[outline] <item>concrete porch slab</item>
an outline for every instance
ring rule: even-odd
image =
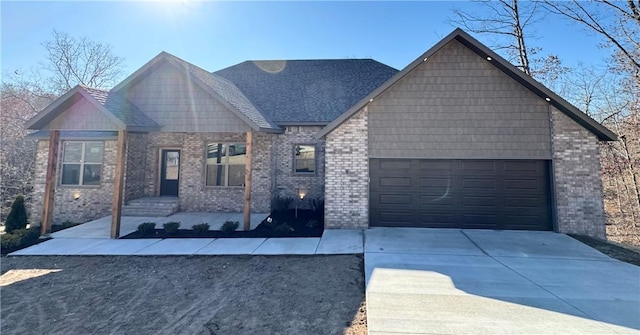
[[[266,238],[220,238],[207,245],[195,253],[198,255],[250,255],[261,245],[265,242]]]
[[[324,231],[316,252],[316,254],[351,254],[356,253],[360,254],[364,252],[363,229],[330,229]]]
[[[315,254],[317,248],[321,238],[269,238],[252,253],[254,255],[306,255]]]
[[[214,241],[216,239],[208,238],[197,239],[181,238],[174,238],[172,239],[164,239],[145,248],[134,253],[134,255],[191,255]]]

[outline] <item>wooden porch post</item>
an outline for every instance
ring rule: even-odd
[[[50,130],[49,146],[46,176],[45,185],[43,211],[41,227],[41,235],[45,235],[50,232],[53,215],[56,179],[57,163],[59,148],[59,140],[60,134],[59,130]]]
[[[117,239],[120,234],[121,217],[123,196],[124,173],[127,141],[127,131],[122,129],[118,131],[116,164],[115,169],[114,186],[112,210],[111,237],[113,239]]]
[[[251,202],[251,192],[252,170],[252,131],[248,131],[246,134],[246,150],[245,173],[244,203],[244,230],[246,231],[250,230],[250,224]]]

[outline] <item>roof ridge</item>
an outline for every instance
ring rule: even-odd
[[[95,90],[105,92],[111,92],[111,90],[110,89],[106,89],[94,87],[83,84],[79,84],[77,85],[85,89]]]

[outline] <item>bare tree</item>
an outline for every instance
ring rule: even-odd
[[[45,107],[57,97],[78,84],[101,88],[108,88],[118,82],[123,74],[123,58],[113,55],[111,45],[99,43],[85,38],[76,39],[63,32],[53,31],[53,40],[42,43],[46,52],[48,63],[40,65],[44,68],[24,74],[20,71],[3,72],[0,103],[0,222],[2,222],[12,199],[19,194],[23,194],[28,206],[32,189],[36,145],[35,141],[27,136],[29,132],[24,126],[25,122]]]
[[[637,74],[640,70],[640,53],[637,52],[640,47],[640,0],[613,1],[605,0],[575,1],[554,1],[544,0],[544,6],[551,12],[562,16],[572,21],[580,24],[589,30],[595,32],[604,38],[607,44],[618,50],[622,56],[635,67]]]
[[[527,40],[529,24],[533,23],[538,13],[538,1],[529,1],[523,6],[516,0],[500,0],[496,1],[488,0],[475,0],[474,2],[478,4],[485,9],[483,16],[459,9],[455,9],[454,12],[456,19],[451,20],[452,23],[460,24],[467,30],[477,34],[486,34],[501,38],[503,41],[491,46],[497,50],[505,50],[517,67],[528,75],[532,75],[530,56],[532,49],[527,46]],[[506,42],[504,42],[504,37],[506,37]]]
[[[3,221],[13,198],[19,194],[23,194],[28,204],[32,188],[36,144],[35,140],[25,137],[28,133],[24,126],[25,122],[52,101],[56,97],[44,89],[38,73],[32,73],[27,80],[25,75],[17,71],[5,77],[0,93],[0,221]]]
[[[60,94],[79,84],[99,88],[110,88],[120,80],[123,74],[123,58],[114,55],[110,45],[97,42],[84,37],[74,38],[65,33],[53,30],[53,40],[42,43],[47,52],[47,62],[44,67],[52,73],[51,84],[53,89]]]

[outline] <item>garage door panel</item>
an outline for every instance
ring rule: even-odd
[[[490,178],[481,179],[475,178],[463,178],[462,183],[463,188],[469,190],[484,190],[495,191],[498,187],[496,179]]]
[[[396,187],[411,187],[412,183],[411,182],[412,178],[408,177],[381,177],[379,180],[379,185],[381,186]]]
[[[457,199],[455,199],[451,196],[439,194],[434,195],[424,194],[420,194],[418,197],[420,206],[432,206],[437,208],[437,206],[445,206],[449,207],[454,206],[458,204]]]
[[[385,205],[402,205],[411,204],[412,202],[412,197],[411,195],[399,194],[383,194],[379,195],[379,203]]]
[[[371,226],[394,226],[472,228],[547,230],[551,230],[551,211],[549,187],[549,162],[529,160],[430,160],[408,159],[371,159],[370,170],[371,181],[370,188],[370,202]]]
[[[385,160],[380,162],[379,166],[381,171],[382,170],[394,170],[403,169],[410,170],[411,168],[411,161],[407,160]]]
[[[504,170],[507,172],[535,172],[539,171],[540,165],[538,161],[504,161]]]
[[[490,208],[494,209],[498,207],[499,199],[495,196],[462,196],[462,203],[463,209],[473,210],[479,207],[486,208]]]
[[[543,198],[535,197],[505,197],[505,208],[537,208],[544,204]]]
[[[507,191],[510,190],[520,191],[525,190],[531,190],[535,191],[539,190],[542,186],[540,180],[536,179],[506,179],[504,182],[505,188]]]
[[[421,170],[432,171],[438,171],[438,170],[447,172],[448,173],[453,170],[453,161],[449,160],[420,160],[419,163],[419,169]]]
[[[478,160],[460,160],[461,167],[461,171],[466,172],[472,171],[474,174],[484,172],[488,172],[492,173],[496,171],[496,161]]]

